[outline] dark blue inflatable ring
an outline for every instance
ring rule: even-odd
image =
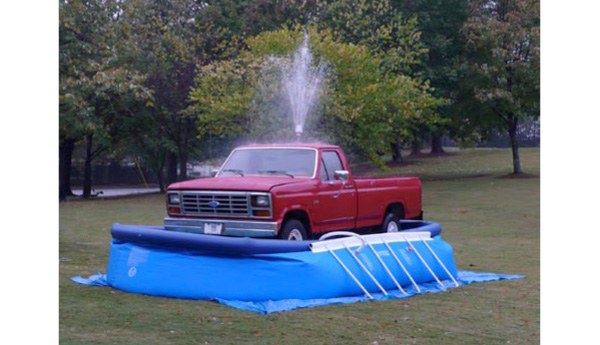
[[[112,237],[116,241],[156,245],[168,247],[174,247],[192,250],[244,255],[310,251],[309,244],[314,241],[290,241],[271,239],[259,239],[243,237],[230,237],[196,234],[166,230],[162,227],[156,226],[123,225],[115,222],[111,230]],[[441,231],[440,224],[421,221],[409,221],[401,220],[401,230],[410,232],[419,231],[430,231],[432,237],[439,235]]]

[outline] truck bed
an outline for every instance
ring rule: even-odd
[[[356,224],[357,228],[375,226],[382,223],[387,206],[395,203],[401,204],[404,210],[404,219],[414,219],[420,217],[422,208],[421,191],[421,183],[418,178],[410,177],[362,177],[358,178],[354,178],[355,185],[358,195],[357,206],[358,211]]]

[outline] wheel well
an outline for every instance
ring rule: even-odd
[[[400,219],[404,219],[405,212],[404,211],[404,207],[402,203],[393,203],[389,205],[388,205],[386,209],[384,214],[384,218],[388,213],[392,213],[396,215]]]
[[[301,210],[294,210],[286,213],[283,220],[282,225],[288,220],[291,219],[295,219],[301,222],[304,226],[307,233],[307,236],[310,237],[312,233],[311,229],[310,220],[308,215],[305,211]]]

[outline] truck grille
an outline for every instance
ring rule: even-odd
[[[222,216],[247,217],[250,215],[249,208],[249,196],[247,193],[233,192],[182,192],[182,213],[188,215],[211,216]]]

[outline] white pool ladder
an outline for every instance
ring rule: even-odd
[[[355,233],[343,231],[324,234],[320,239],[321,241],[311,243],[311,250],[316,253],[326,251],[330,253],[345,271],[360,288],[370,300],[374,298],[371,294],[334,251],[344,249],[351,255],[361,268],[377,286],[384,295],[388,295],[388,293],[378,280],[374,277],[372,273],[365,265],[360,258],[360,253],[367,245],[397,287],[404,295],[408,295],[396,278],[388,266],[374,248],[373,244],[384,244],[395,260],[402,271],[409,279],[417,291],[421,293],[421,289],[400,259],[398,257],[390,245],[390,242],[407,242],[409,246],[408,249],[415,254],[440,286],[444,290],[445,286],[441,281],[417,249],[411,242],[418,241],[423,243],[453,282],[456,286],[460,286],[447,268],[427,242],[431,240],[430,232],[405,232],[378,234],[361,236]],[[344,236],[344,237],[336,239],[329,238]],[[354,251],[351,247],[357,247]]]

